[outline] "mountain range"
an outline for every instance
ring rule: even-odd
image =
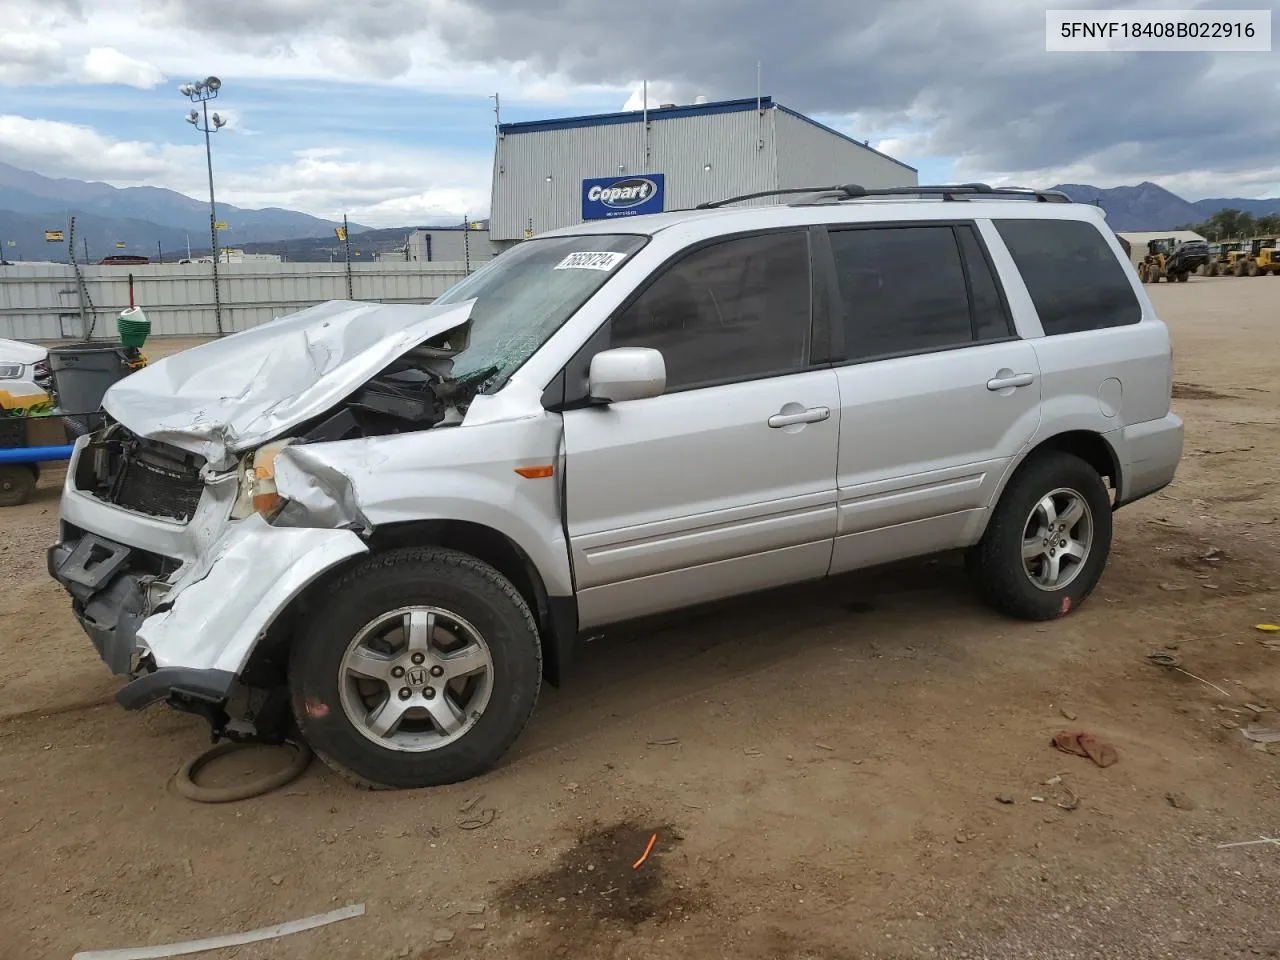
[[[1073,200],[1084,203],[1098,203],[1106,213],[1109,225],[1117,232],[1172,230],[1187,224],[1201,223],[1220,210],[1235,209],[1257,216],[1280,213],[1280,199],[1214,198],[1190,202],[1152,182],[1143,182],[1135,186],[1104,188],[1081,184],[1059,184],[1051,189],[1063,191]]]
[[[210,247],[208,203],[171,190],[149,186],[117,188],[104,183],[62,178],[54,179],[0,162],[0,255],[13,259],[66,260],[66,243],[46,243],[45,230],[67,230],[69,216],[76,216],[77,256],[83,260],[86,243],[91,262],[109,254],[124,253],[156,257],[158,245],[167,260],[186,253],[188,241],[193,249]],[[328,237],[334,240],[334,229],[341,224],[283,208],[247,209],[219,202],[216,207],[218,221],[228,224],[218,239],[223,246],[241,246],[251,242]],[[348,226],[352,235],[370,228],[353,223]]]
[[[160,255],[166,260],[210,249],[208,204],[171,190],[149,186],[118,188],[104,183],[50,178],[0,162],[0,259],[67,260],[67,242],[46,242],[45,230],[66,230],[70,215],[76,218],[76,255],[83,261],[94,262],[110,254]],[[1214,198],[1190,202],[1152,182],[1103,189],[1085,184],[1060,184],[1054,187],[1079,202],[1097,203],[1106,211],[1108,222],[1116,231],[1162,231],[1205,220],[1218,210],[1234,208],[1257,216],[1280,213],[1280,199]],[[219,236],[220,245],[279,253],[296,260],[326,260],[341,253],[333,231],[340,224],[283,208],[247,209],[219,202],[216,219],[228,226]],[[360,248],[365,256],[401,245],[409,227],[377,230],[353,223],[348,226],[354,250]]]

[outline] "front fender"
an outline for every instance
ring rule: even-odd
[[[159,603],[157,612],[143,621],[137,632],[138,641],[153,655],[156,666],[221,671],[239,675],[258,641],[284,609],[310,584],[328,570],[368,550],[361,538],[349,530],[277,528],[255,515],[232,525],[214,548],[209,561],[192,574],[190,582],[179,581]]]
[[[515,420],[337,442],[290,445],[276,457],[276,489],[288,504],[275,523],[295,526],[352,527],[368,533],[382,525],[434,520],[467,521],[494,529],[516,544],[535,565],[550,596],[573,596],[568,549],[561,517],[561,420],[555,415],[545,413]],[[525,478],[517,468],[550,466],[551,475]]]

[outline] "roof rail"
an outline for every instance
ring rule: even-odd
[[[938,196],[945,200],[967,199],[974,196],[989,197],[1018,197],[1043,202],[1073,203],[1064,192],[1051,190],[1038,190],[1022,187],[994,187],[981,183],[945,185],[923,185],[877,188],[869,188],[854,184],[818,187],[789,188],[746,194],[700,204],[694,209],[712,209],[738,202],[766,197],[801,194],[812,194],[807,203],[839,202],[875,197],[894,196],[911,197]]]
[[[819,193],[826,194],[837,194],[843,197],[843,186],[829,186],[827,187],[808,187],[775,189],[740,195],[722,199],[700,203],[693,209],[714,209],[730,204],[755,199],[777,196]]]

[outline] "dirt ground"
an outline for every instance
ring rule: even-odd
[[[1187,451],[1176,483],[1162,493],[1118,513],[1113,558],[1096,594],[1066,618],[1044,625],[1006,621],[977,605],[950,557],[771,594],[590,643],[567,687],[546,690],[531,727],[500,769],[473,783],[421,792],[361,793],[315,763],[291,788],[244,803],[203,806],[180,798],[168,783],[177,766],[208,742],[203,722],[159,708],[130,715],[110,701],[116,687],[44,571],[44,549],[55,533],[57,478],[45,478],[35,501],[0,518],[0,958],[68,958],[75,950],[161,943],[256,928],[363,902],[366,915],[276,941],[211,954],[248,960],[518,957],[522,958],[935,958],[1009,960],[1280,957],[1280,846],[1218,846],[1280,835],[1280,743],[1260,751],[1239,728],[1280,722],[1280,654],[1254,624],[1280,622],[1280,380],[1280,279],[1197,279],[1151,292],[1176,341],[1176,408],[1188,424]],[[1049,739],[1062,730],[1086,730],[1114,744],[1120,761],[1106,768],[1053,750]],[[236,777],[270,757],[229,760],[213,777]],[[1150,653],[1175,654],[1192,677],[1148,664]],[[656,833],[650,858],[632,868]]]

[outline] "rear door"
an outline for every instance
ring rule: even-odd
[[[1045,422],[1056,432],[1081,429],[1103,434],[1137,423],[1161,419],[1169,412],[1171,361],[1169,333],[1139,298],[1142,287],[1124,266],[1102,225],[1083,220],[1051,218],[1007,219],[991,222],[1000,242],[1004,244],[1031,303],[1043,334],[1033,340],[1043,379]]]
[[[924,222],[830,228],[831,267],[843,313],[835,348],[844,359],[836,368],[841,398],[841,432],[838,465],[838,525],[832,573],[972,543],[979,535],[1004,470],[1032,438],[1040,418],[1041,381],[1034,348],[1019,336],[981,237],[971,223]]]
[[[816,347],[808,230],[794,229],[720,240],[685,253],[667,266],[606,324],[565,371],[569,380],[582,383],[592,355],[609,347],[640,346],[661,350],[667,367],[667,390],[659,397],[565,410],[566,517],[582,626],[600,625],[827,574],[836,525],[835,482],[840,415],[836,373],[813,363],[827,346]]]

